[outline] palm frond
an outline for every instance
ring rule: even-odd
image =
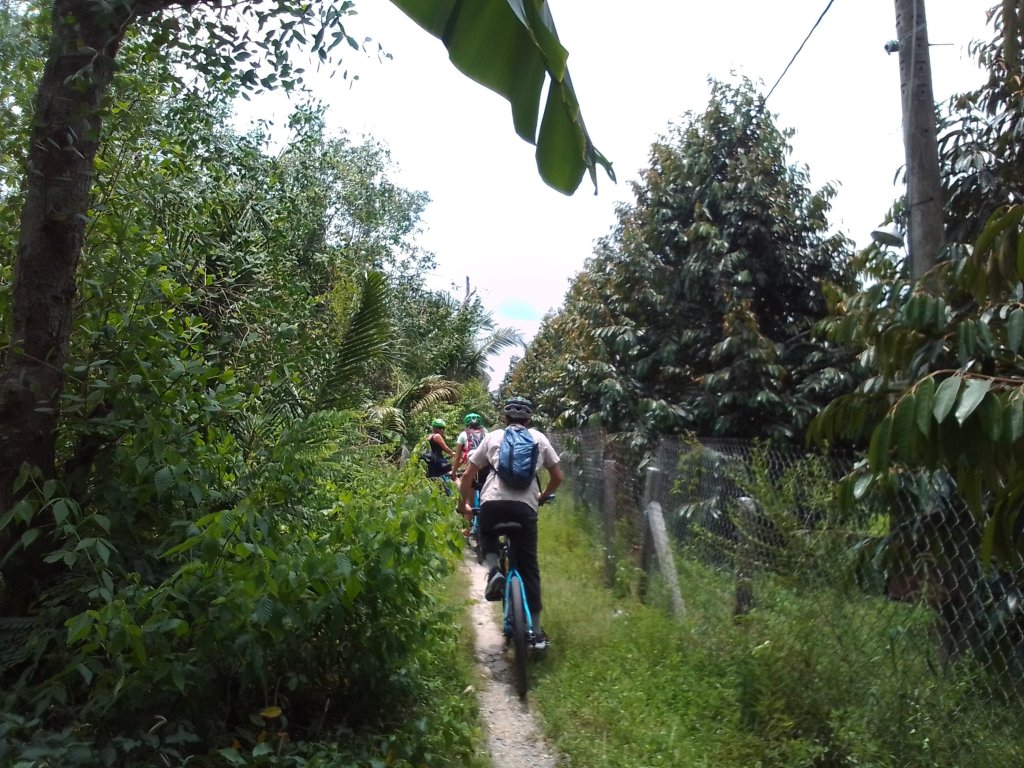
[[[438,375],[431,375],[423,378],[407,387],[392,401],[395,406],[410,414],[417,414],[437,405],[456,401],[461,391],[461,385],[457,382],[446,379]]]
[[[372,431],[383,435],[394,434],[401,436],[405,434],[407,424],[406,415],[402,409],[389,404],[368,404],[365,409],[367,427]]]
[[[476,348],[478,353],[484,360],[508,348],[517,346],[525,347],[526,343],[519,331],[510,327],[502,327],[494,330],[487,336],[477,341]]]
[[[436,381],[431,382],[429,386],[421,389],[416,400],[409,405],[409,415],[414,417],[433,410],[441,405],[452,403],[458,399],[461,392],[461,385],[456,382],[438,378]]]
[[[320,388],[316,403],[319,409],[351,407],[359,396],[358,379],[369,363],[386,358],[390,353],[394,337],[388,305],[388,285],[386,276],[380,272],[368,272],[364,278],[357,306],[351,317],[344,337],[336,349]]]

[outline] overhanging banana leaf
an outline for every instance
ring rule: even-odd
[[[546,0],[391,0],[395,5],[446,46],[451,62],[464,74],[498,93],[510,102],[515,130],[520,137],[535,145],[538,170],[545,183],[567,195],[576,192],[586,170],[597,190],[596,166],[601,165],[614,182],[615,177],[610,163],[594,146],[585,127],[566,64],[568,54],[559,41]],[[538,122],[542,91],[547,78],[551,81],[538,133]]]

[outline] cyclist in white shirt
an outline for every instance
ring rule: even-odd
[[[547,437],[539,431],[529,427],[533,416],[533,403],[522,398],[515,397],[508,400],[503,409],[506,426],[517,425],[527,428],[538,446],[538,467],[545,467],[549,474],[547,486],[541,491],[539,481],[524,489],[514,488],[503,481],[496,470],[505,429],[497,429],[488,433],[480,445],[470,456],[460,489],[461,509],[464,515],[471,510],[472,485],[478,473],[488,469],[482,490],[479,519],[481,547],[489,570],[485,596],[489,600],[501,600],[504,587],[504,577],[498,568],[497,539],[490,531],[500,522],[518,522],[522,529],[512,534],[519,570],[523,579],[527,602],[533,615],[537,644],[546,646],[547,638],[541,628],[540,615],[542,609],[540,569],[537,554],[538,509],[541,499],[548,500],[561,484],[564,476],[559,464],[560,459]]]

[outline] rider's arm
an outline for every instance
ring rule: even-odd
[[[549,477],[547,485],[539,497],[543,500],[550,498],[561,484],[564,478],[564,475],[559,464],[555,464],[548,468]]]
[[[431,436],[432,441],[445,453],[454,457],[455,453],[448,446],[443,436],[439,434],[436,434]]]
[[[460,488],[460,509],[468,511],[471,507],[471,499],[474,490],[473,487],[474,481],[478,473],[478,467],[471,461],[467,461],[466,466],[466,470],[461,481]]]
[[[463,463],[466,462],[468,455],[467,445],[463,441],[463,437],[460,433],[455,449],[453,468],[452,472],[455,474]]]

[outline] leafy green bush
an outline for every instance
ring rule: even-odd
[[[67,653],[41,684],[28,675],[6,695],[6,748],[22,758],[37,753],[64,764],[82,763],[131,764],[143,753],[177,754],[219,748],[279,752],[285,744],[322,737],[338,728],[388,732],[405,720],[394,713],[416,711],[431,666],[457,633],[455,613],[444,607],[442,588],[459,546],[449,507],[412,469],[401,475],[363,469],[358,484],[342,491],[329,471],[316,480],[300,451],[290,450],[264,467],[264,481],[232,508],[210,513],[184,528],[182,540],[162,555],[171,572],[155,582],[115,566],[116,552],[105,560],[80,558],[74,564],[86,591],[57,594],[52,599],[64,608],[87,599],[88,608],[66,619]],[[305,493],[279,505],[281,483],[296,493],[295,477],[312,478]],[[416,738],[427,741],[437,722],[428,717]],[[57,556],[82,551],[71,541]],[[20,748],[18,733],[38,732]],[[362,467],[372,467],[373,455],[363,455]],[[60,761],[46,743],[60,744]],[[59,649],[58,637],[49,636],[50,649]],[[40,657],[34,679],[46,668]],[[55,734],[53,727],[63,721],[67,727]],[[450,738],[468,739],[459,729]]]

